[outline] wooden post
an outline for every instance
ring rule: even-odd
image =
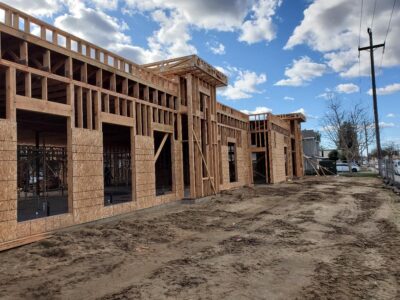
[[[33,97],[32,96],[31,79],[31,73],[29,72],[25,74],[25,96],[29,98]]]
[[[26,41],[22,41],[20,44],[20,60],[22,64],[27,65],[28,65],[28,43]]]
[[[41,80],[42,99],[44,100],[48,100],[48,84],[47,77],[42,77]]]
[[[190,198],[196,198],[195,183],[195,174],[194,155],[194,151],[193,128],[193,105],[192,107],[193,101],[193,76],[190,74],[186,75],[187,85],[187,101],[188,113],[187,111],[188,119],[188,141],[189,155],[190,189]]]
[[[79,128],[83,128],[83,94],[82,87],[77,87],[77,107],[74,109],[77,109],[78,122],[78,126]]]
[[[15,67],[9,67],[6,72],[6,118],[12,121],[16,121],[16,109],[15,105],[16,87],[16,71]]]
[[[87,90],[86,95],[86,104],[87,122],[87,128],[89,129],[93,129],[93,120],[92,111],[93,113],[92,106],[92,92],[91,90]]]

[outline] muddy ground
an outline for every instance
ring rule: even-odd
[[[270,186],[258,186],[230,191],[195,204],[178,204],[137,212],[115,220],[76,227],[56,234],[49,239],[0,254],[0,299],[391,299],[400,298],[400,240],[399,197],[384,189],[378,179],[337,177],[329,178],[313,177],[296,182]]]

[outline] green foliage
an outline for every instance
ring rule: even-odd
[[[337,161],[339,158],[339,152],[336,150],[332,150],[329,154],[328,156],[330,160]]]

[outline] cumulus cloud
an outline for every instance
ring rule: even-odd
[[[311,49],[319,52],[323,54],[328,66],[343,77],[354,77],[360,75],[369,75],[370,64],[367,51],[361,51],[361,64],[359,69],[358,53],[357,46],[359,41],[360,1],[336,0],[327,1],[323,0],[314,0],[304,12],[304,17],[300,24],[296,27],[283,49],[291,49],[298,45],[308,45]],[[393,1],[378,1],[376,6],[373,29],[374,36],[383,38],[386,34],[388,21],[393,5]],[[382,67],[389,67],[400,65],[400,43],[395,42],[395,38],[400,35],[400,26],[393,26],[389,34]],[[371,18],[374,10],[374,1],[364,1],[363,21],[361,35],[361,46],[369,45],[368,36],[366,30],[370,23]],[[400,23],[400,14],[395,12],[392,21],[392,25]],[[380,42],[376,37],[375,42]]]
[[[247,70],[241,70],[234,68],[229,68],[231,73],[235,73],[235,79],[233,84],[229,84],[226,88],[219,90],[219,94],[229,100],[247,99],[252,97],[255,93],[256,94],[263,92],[259,90],[258,86],[266,82],[268,77],[264,73],[258,74],[255,72]]]
[[[358,86],[352,83],[347,83],[349,84],[340,84],[336,86],[335,91],[339,93],[343,93],[348,94],[359,92],[359,90],[360,90]]]
[[[207,42],[206,45],[211,52],[217,55],[222,55],[226,53],[225,51],[225,47],[222,43],[214,42]]]
[[[63,5],[64,1],[60,0],[34,0],[36,1],[28,0],[3,0],[3,2],[31,15],[41,17],[45,16],[46,17],[50,17],[59,12],[63,9]]]
[[[282,99],[289,101],[293,101],[296,99],[294,97],[286,96]]]
[[[282,0],[189,0],[88,0],[79,1],[67,0],[38,0],[34,1],[20,0],[6,0],[5,2],[33,15],[38,16],[56,17],[55,25],[82,38],[90,41],[133,60],[138,63],[146,63],[156,60],[198,53],[197,49],[192,43],[192,30],[207,30],[228,31],[237,33],[238,40],[249,43],[265,41],[271,41],[276,35],[272,19]],[[146,46],[138,46],[126,32],[127,26],[125,22],[113,16],[107,15],[105,11],[118,9],[129,15],[142,14],[156,23],[157,29],[148,37]],[[216,54],[225,54],[225,46],[220,43],[210,45],[210,51]]]
[[[249,115],[252,114],[270,113],[273,112],[271,111],[273,110],[267,107],[256,107],[255,109],[251,111],[249,110],[241,110],[241,112]]]
[[[377,92],[378,95],[387,95],[395,93],[400,91],[400,83],[394,83],[381,88],[377,88],[376,92]],[[369,89],[368,94],[371,95],[372,95],[372,89]]]
[[[73,34],[81,38],[89,41],[97,45],[110,48],[111,45],[116,44],[129,44],[131,41],[131,37],[124,33],[128,28],[128,24],[122,22],[116,18],[110,16],[99,10],[87,7],[82,3],[78,3],[74,5],[71,3],[69,11],[57,17],[54,22],[55,26]]]
[[[280,0],[260,0],[253,5],[252,9],[253,13],[250,18],[243,23],[241,27],[241,33],[239,37],[239,41],[243,41],[251,44],[259,42],[264,40],[268,42],[272,40],[276,37],[276,30],[272,18],[274,15],[277,8],[281,5],[282,1]]]
[[[114,10],[118,8],[118,0],[91,0],[92,3],[97,7],[103,9],[110,10]]]
[[[385,116],[388,118],[394,118],[397,116],[393,113],[390,113]]]
[[[382,128],[391,128],[395,127],[395,124],[392,122],[389,123],[385,122],[379,122],[379,127]]]
[[[286,68],[284,73],[287,78],[279,81],[274,84],[280,86],[302,86],[306,84],[315,78],[321,76],[325,73],[327,68],[325,64],[320,64],[312,61],[308,56],[304,56],[297,60],[293,60],[292,66]]]
[[[306,116],[306,112],[304,108],[300,108],[300,109],[294,111],[291,113],[300,113],[304,115],[305,116]]]

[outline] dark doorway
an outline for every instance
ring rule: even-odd
[[[296,152],[295,143],[295,139],[291,139],[292,158],[292,171],[293,176],[297,176],[297,167]]]
[[[156,188],[156,195],[162,195],[172,191],[172,157],[171,138],[171,134],[162,132],[154,131],[154,143],[156,159],[155,164]]]
[[[229,170],[229,174],[230,182],[236,182],[237,180],[237,175],[236,156],[236,147],[235,143],[228,143],[228,154]]]
[[[109,205],[122,203],[132,201],[132,180],[131,147],[131,128],[124,126],[107,124],[103,124],[103,165],[104,187],[104,204]]]
[[[17,220],[22,221],[61,214],[68,212],[68,174],[67,137],[67,118],[45,114],[23,111],[17,111],[17,184],[18,188],[17,199]]]
[[[266,170],[266,165],[265,152],[255,152],[257,153],[252,153],[252,158],[253,176],[253,180],[254,184],[263,184],[267,183]]]

